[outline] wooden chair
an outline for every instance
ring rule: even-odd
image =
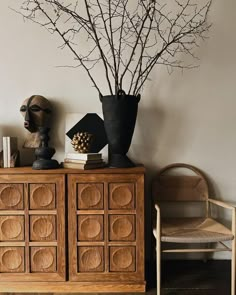
[[[191,253],[196,252],[201,253],[207,253],[223,251],[231,251],[231,295],[235,295],[235,250],[236,246],[235,237],[235,232],[236,210],[233,205],[220,201],[209,198],[208,185],[205,177],[200,170],[193,166],[186,164],[176,164],[165,166],[159,173],[153,182],[153,194],[157,216],[156,219],[156,227],[153,231],[156,241],[157,280],[157,295],[161,295],[161,253]],[[161,211],[163,202],[182,202],[181,205],[187,202],[194,202],[193,205],[197,202],[203,202],[204,206],[204,211],[202,216],[177,218],[173,217],[169,218],[162,218]],[[230,229],[214,219],[212,216],[211,204],[231,210],[232,214],[232,224]],[[194,175],[178,174],[170,175],[169,171],[178,168],[185,168],[192,171]],[[187,247],[187,244],[196,244],[194,249]],[[224,243],[226,241],[231,241],[231,248]],[[162,247],[164,242],[173,248]],[[197,244],[201,245],[197,249]]]

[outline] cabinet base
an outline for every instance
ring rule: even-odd
[[[128,283],[124,284],[116,283],[100,283],[88,282],[84,283],[84,282],[80,283],[74,282],[12,282],[8,283],[0,282],[0,293],[5,293],[5,292],[9,293],[13,292],[36,293],[94,293],[92,292],[101,293],[108,293],[145,292],[146,282],[134,283]]]

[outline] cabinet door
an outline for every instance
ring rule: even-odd
[[[112,168],[110,174],[72,174],[68,176],[68,194],[69,238],[69,279],[72,281],[109,282],[131,282],[144,281],[144,178],[143,174],[120,174],[112,173]]]
[[[0,281],[65,281],[65,203],[64,196],[65,176],[49,174],[39,174],[5,175],[0,175]]]

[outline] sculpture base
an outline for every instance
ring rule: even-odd
[[[37,170],[56,169],[60,167],[59,163],[55,160],[49,159],[39,159],[35,161],[34,160],[32,167],[32,169]]]
[[[110,154],[109,163],[109,167],[114,168],[129,168],[137,166],[125,155],[119,154]]]

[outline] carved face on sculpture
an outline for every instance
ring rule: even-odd
[[[27,99],[25,99],[20,109],[20,111],[24,118],[24,127],[32,133],[32,132],[36,132],[38,131],[38,127],[44,127],[48,126],[50,117],[52,112],[52,108],[50,103],[47,99],[42,96],[38,95],[34,95]]]

